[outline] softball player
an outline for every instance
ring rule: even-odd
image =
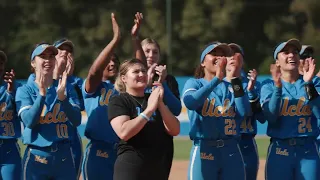
[[[87,78],[84,83],[82,89],[85,107],[88,118],[85,131],[85,135],[90,141],[87,145],[83,164],[82,165],[82,176],[84,180],[93,179],[97,180],[104,179],[113,179],[114,164],[116,157],[116,144],[118,143],[119,139],[113,130],[108,119],[108,114],[107,110],[110,97],[117,94],[111,81],[102,81],[103,75],[105,74],[109,74],[110,66],[108,66],[113,55],[113,51],[120,39],[120,30],[113,13],[111,16],[114,35],[113,39],[104,49],[95,60],[89,71]]]
[[[226,44],[215,42],[205,48],[201,55],[200,61],[201,63],[196,70],[196,79],[189,79],[185,84],[182,97],[184,103],[188,109],[188,113],[190,121],[190,130],[189,134],[190,138],[193,142],[193,146],[191,150],[188,179],[192,180],[225,179],[245,179],[245,170],[243,158],[238,143],[239,131],[237,127],[242,121],[243,118],[250,113],[249,98],[245,95],[239,75],[237,78],[236,72],[240,72],[241,67],[229,61],[227,65],[231,78],[231,88],[229,82],[224,81],[224,73],[226,66],[226,57],[230,55],[231,51],[230,47]],[[232,168],[232,174],[230,171]]]
[[[66,180],[76,179],[76,171],[70,142],[73,138],[74,130],[81,122],[80,105],[74,88],[67,83],[67,73],[64,73],[62,77],[59,81],[53,80],[53,73],[56,61],[55,56],[58,52],[55,47],[45,43],[36,46],[31,55],[31,65],[35,71],[36,79],[24,85],[17,90],[16,99],[16,103],[18,115],[23,121],[25,128],[23,134],[23,143],[28,145],[25,152],[23,162],[23,179],[68,179]]]
[[[173,114],[177,116],[181,113],[182,105],[181,105],[179,89],[178,84],[174,76],[167,74],[166,65],[157,65],[160,61],[160,47],[156,40],[148,38],[145,38],[141,43],[142,48],[146,57],[148,68],[148,77],[150,82],[157,81],[162,82],[165,90],[165,95],[164,99],[165,103]],[[165,173],[168,179],[170,174],[174,152],[173,136],[168,136],[167,144],[167,148],[168,152],[166,154],[164,158],[166,163],[165,162],[166,169]],[[151,87],[146,88],[146,92],[151,93]]]
[[[315,180],[320,179],[320,160],[316,142],[316,138],[319,134],[319,129],[317,123],[317,118],[319,114],[319,96],[316,88],[319,88],[319,82],[312,82],[314,75],[315,67],[314,60],[309,59],[304,62],[308,64],[308,69],[304,68],[303,77],[299,73],[299,53],[301,49],[301,45],[299,41],[295,39],[291,39],[278,45],[275,50],[273,56],[275,60],[275,64],[271,65],[270,69],[273,80],[266,80],[263,84],[261,90],[261,102],[264,114],[268,122],[267,135],[271,137],[271,141],[269,146],[266,167],[266,180],[280,179],[284,180],[288,179],[303,180]]]
[[[243,70],[241,75],[242,79],[242,83],[243,87],[247,94],[249,98],[251,106],[252,114],[244,119],[240,125],[239,123],[241,136],[239,143],[244,160],[245,164],[246,172],[246,176],[247,180],[256,180],[259,164],[258,150],[256,142],[254,138],[257,133],[257,124],[256,120],[258,120],[262,123],[266,122],[265,121],[262,115],[262,111],[259,100],[260,96],[260,84],[256,81],[257,73],[255,69],[249,71],[248,76]],[[241,64],[240,67],[243,67],[244,61],[243,62],[244,52],[241,46],[232,42],[229,46],[234,52],[233,57],[234,61]]]
[[[82,88],[83,80],[77,76],[73,76],[74,66],[74,44],[69,40],[65,38],[62,39],[58,40],[52,45],[54,46],[58,49],[58,53],[56,56],[57,62],[59,58],[60,59],[65,59],[67,60],[65,64],[63,65],[66,67],[71,67],[67,70],[70,70],[66,73],[68,74],[67,83],[70,83],[74,88],[77,94],[80,104],[81,111],[84,111],[84,105],[82,93],[81,88]],[[76,127],[75,126],[74,131],[73,139],[71,143],[73,155],[74,158],[77,175],[77,179],[79,179],[81,170],[81,165],[83,157],[82,142],[81,138],[78,131]]]
[[[20,149],[17,143],[17,139],[21,136],[21,132],[20,121],[17,115],[15,107],[15,96],[16,90],[20,84],[14,82],[15,74],[13,70],[5,73],[5,66],[7,61],[7,57],[3,51],[0,51],[0,113],[0,149],[0,180],[15,180],[21,179],[21,172],[22,168],[21,164]]]

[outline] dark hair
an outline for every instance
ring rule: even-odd
[[[205,67],[201,66],[201,64],[197,66],[194,73],[194,77],[197,79],[203,78],[205,74],[204,72],[204,68]]]
[[[118,67],[120,65],[120,61],[118,55],[115,53],[113,53],[111,57],[111,59]]]

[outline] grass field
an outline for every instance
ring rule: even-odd
[[[176,138],[174,141],[175,150],[174,159],[175,160],[189,160],[189,156],[191,147],[192,145],[192,141],[187,138]],[[267,151],[269,143],[269,138],[267,137],[257,137],[256,139],[258,147],[259,155],[260,159],[265,159],[267,154]],[[22,156],[25,150],[25,145],[22,144],[20,140],[19,142],[21,149],[21,154]],[[83,140],[83,150],[85,151],[86,146],[88,142],[88,141],[85,137]]]

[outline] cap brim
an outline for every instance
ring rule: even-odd
[[[242,49],[239,45],[234,43],[231,43],[227,45],[231,48],[232,51],[233,48],[238,50],[236,51],[238,51],[243,55],[244,55]]]
[[[314,48],[310,45],[302,45],[302,47],[300,51],[300,55],[301,55],[307,50],[312,50],[310,51],[314,52]]]
[[[58,54],[58,51],[56,47],[51,45],[50,45],[45,48],[43,50],[39,55],[43,53],[44,51],[48,50],[53,52],[55,56],[56,55]]]
[[[224,55],[226,56],[230,56],[232,53],[232,49],[227,45],[229,44],[221,43],[219,44],[212,49],[212,51],[215,49],[220,48],[224,51]]]
[[[72,50],[74,48],[74,44],[69,40],[65,40],[67,41],[64,41],[54,46],[57,48],[58,48],[63,45],[70,45],[68,46],[72,47]]]
[[[300,53],[302,46],[299,40],[295,39],[291,39],[289,40],[288,40],[281,50],[278,52],[280,52],[286,47],[289,45],[295,46],[298,50]]]
[[[0,51],[0,58],[4,60],[6,62],[7,62],[7,58],[6,54],[2,51]]]

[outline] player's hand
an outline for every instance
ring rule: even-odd
[[[66,92],[67,76],[68,76],[66,71],[64,72],[63,73],[62,77],[59,77],[59,81],[57,89],[57,92],[58,100],[63,101],[66,97]]]
[[[39,88],[39,93],[41,96],[45,96],[47,91],[48,86],[46,80],[45,76],[40,72],[39,77],[40,75],[38,84]]]
[[[254,90],[253,89],[255,85],[258,74],[256,70],[254,69],[252,70],[250,70],[248,74],[248,77],[247,77],[249,80],[247,88],[248,91]]]
[[[121,34],[119,26],[116,20],[115,15],[113,12],[111,15],[112,22],[113,34],[114,32],[113,40],[116,40],[114,41],[119,42],[120,38],[121,38]]]
[[[221,81],[225,76],[225,70],[227,62],[226,58],[222,58],[218,60],[216,72],[216,77],[218,77]]]
[[[154,64],[152,64],[150,68],[149,68],[147,72],[148,78],[147,84],[150,85],[153,83],[153,78],[155,74],[155,69],[157,65],[155,62]]]
[[[9,93],[13,92],[14,88],[15,74],[14,70],[12,68],[10,72],[5,72],[4,79],[4,80],[7,84],[7,90]]]
[[[274,82],[276,87],[282,87],[281,76],[281,74],[280,67],[278,67],[274,64],[271,64],[270,67],[270,71]]]
[[[161,91],[159,87],[155,87],[157,88],[154,88],[150,96],[149,96],[147,109],[152,112],[154,112],[158,107],[160,96],[160,91]]]
[[[143,14],[139,12],[138,11],[135,15],[134,24],[131,31],[131,36],[134,38],[138,37],[140,28],[143,21]]]
[[[308,59],[310,58],[306,59],[304,65],[305,63],[303,70],[303,80],[306,82],[311,82],[314,76],[315,71],[315,67],[316,65],[314,59]]]
[[[166,80],[167,74],[166,65],[158,65],[160,66],[156,66],[155,68],[155,72],[158,76],[159,74],[159,77],[158,82],[162,83],[163,82]]]
[[[70,68],[66,68],[66,71],[69,76],[72,75],[73,71],[72,73],[73,60],[74,61],[72,57],[72,54],[70,53],[68,53],[67,58],[67,67],[71,67]]]
[[[159,103],[163,103],[164,91],[164,89],[162,83],[158,82],[160,81],[155,81],[153,84],[154,89],[153,90],[157,88],[159,89],[159,97],[158,101]]]

